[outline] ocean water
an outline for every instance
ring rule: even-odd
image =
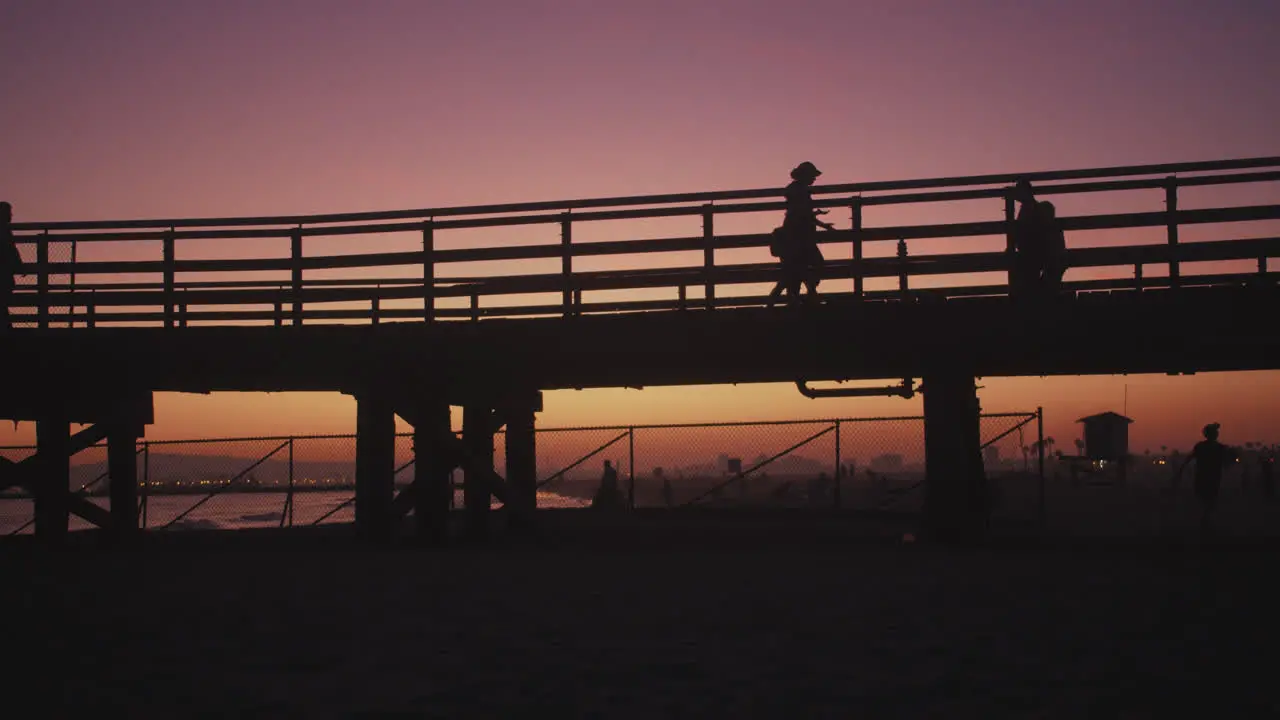
[[[287,493],[245,493],[225,492],[211,497],[203,495],[154,495],[147,498],[144,516],[146,528],[175,530],[194,529],[239,529],[279,527],[283,513],[285,526],[354,522],[353,490],[299,492],[294,494],[292,515],[285,513]],[[2,498],[0,502],[0,535],[32,533],[33,501],[25,498]],[[590,501],[556,493],[538,492],[538,507],[585,507]],[[73,515],[69,524],[72,530],[92,529],[93,525]],[[92,497],[90,501],[104,508],[108,506],[108,498]],[[462,492],[457,492],[454,499],[455,507],[462,507]],[[495,501],[493,507],[500,507],[501,503]]]

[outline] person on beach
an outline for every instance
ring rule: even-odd
[[[622,503],[617,474],[610,461],[606,460],[604,464],[604,468],[599,486],[592,500],[591,508],[610,510],[620,508]]]
[[[791,171],[792,182],[785,188],[786,208],[783,226],[774,232],[779,234],[775,253],[781,261],[783,275],[769,295],[767,306],[772,308],[785,289],[790,305],[798,302],[801,284],[807,287],[811,301],[815,298],[824,259],[815,239],[815,230],[819,227],[834,231],[834,226],[819,219],[827,211],[814,208],[810,188],[822,173],[812,162],[805,161]]]
[[[1206,440],[1198,442],[1186,459],[1178,468],[1173,480],[1175,487],[1186,465],[1194,461],[1196,465],[1194,484],[1195,493],[1201,504],[1201,533],[1206,536],[1211,528],[1212,514],[1216,508],[1224,468],[1227,464],[1236,462],[1238,458],[1236,451],[1218,441],[1220,427],[1220,423],[1210,423],[1201,430]]]
[[[11,325],[10,308],[14,291],[16,287],[16,276],[23,273],[23,261],[15,243],[12,228],[12,205],[7,202],[0,202],[0,312],[0,332],[9,329]]]

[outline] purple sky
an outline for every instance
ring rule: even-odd
[[[1280,3],[1263,1],[1115,0],[672,1],[322,0],[3,0],[0,13],[0,194],[13,203],[19,220],[306,213],[781,185],[798,160],[814,160],[827,183],[1280,154]],[[794,400],[794,389],[738,388],[742,402],[704,397],[698,404],[654,390],[673,420],[735,414],[766,396],[783,415],[859,414],[884,409],[871,401],[826,405]],[[1081,395],[1053,389],[1106,381],[1117,398],[1120,380],[991,381],[985,401],[1021,409],[1045,397]],[[629,405],[608,399],[585,401],[548,401],[548,417],[626,420]],[[215,398],[184,399],[172,412],[216,416],[215,404],[243,402]],[[1053,416],[1065,424],[1094,409],[1081,399]],[[351,421],[345,399],[323,400],[344,426]],[[269,409],[288,430],[302,411]],[[1179,378],[1173,396],[1194,392],[1198,378]],[[1278,414],[1254,408],[1251,422],[1269,424]]]

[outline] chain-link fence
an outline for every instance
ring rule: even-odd
[[[644,508],[707,505],[717,507],[799,507],[918,511],[924,474],[924,427],[922,417],[798,421],[539,429],[535,437],[539,508],[582,507],[607,500],[611,490],[618,506]],[[137,453],[140,523],[148,530],[233,529],[351,522],[354,517],[356,436],[352,435],[140,442]],[[1039,501],[1038,460],[1030,455],[1025,433],[1037,431],[1037,413],[981,416],[988,474],[998,487],[996,510],[1031,516]],[[109,483],[106,446],[100,443],[72,457],[71,489],[105,508]],[[12,488],[0,495],[0,535],[32,531],[33,502],[24,490]],[[413,481],[412,435],[397,435],[395,449],[395,486],[401,490]],[[33,447],[0,448],[0,457],[15,464],[35,453]],[[501,473],[505,467],[505,433],[495,434],[494,466]],[[461,471],[453,471],[455,506],[462,505]],[[73,530],[90,527],[84,520],[72,518]]]

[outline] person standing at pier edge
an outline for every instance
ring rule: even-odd
[[[0,331],[8,330],[11,325],[9,310],[16,284],[16,276],[22,272],[23,262],[17,249],[12,231],[12,206],[7,202],[0,202],[0,312]]]
[[[815,231],[818,226],[833,231],[834,226],[817,218],[827,211],[815,209],[810,189],[821,173],[812,162],[804,161],[791,171],[792,182],[785,188],[786,208],[783,225],[784,241],[780,257],[783,276],[770,294],[767,305],[771,307],[785,289],[790,304],[798,300],[802,282],[807,287],[811,301],[816,294],[820,271],[825,261],[815,239]]]
[[[1033,248],[1034,261],[1033,266],[1037,295],[1040,300],[1047,300],[1056,296],[1061,288],[1062,278],[1066,269],[1066,255],[1065,235],[1061,225],[1056,216],[1056,207],[1051,201],[1038,201],[1037,206],[1037,224]]]
[[[1035,197],[1031,183],[1025,179],[1019,179],[1015,184],[1012,195],[1014,199],[1020,206],[1013,223],[1012,236],[1013,251],[1012,265],[1008,271],[1010,297],[1023,300],[1037,284],[1039,272],[1042,229],[1039,221],[1040,205]]]

